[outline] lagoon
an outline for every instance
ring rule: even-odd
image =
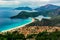
[[[0,32],[7,30],[11,30],[10,29],[18,27],[29,23],[32,21],[32,18],[24,19],[10,19],[10,17],[18,14],[22,11],[19,10],[0,10]],[[37,19],[42,20],[42,18],[47,18],[45,17],[40,15],[40,17],[36,17]]]
[[[31,22],[32,20],[32,18],[24,19],[10,19],[11,16],[14,16],[20,13],[22,11],[18,10],[8,10],[4,9],[6,10],[2,9],[2,11],[0,8],[0,32],[7,30],[11,30],[9,29],[15,28],[19,26],[24,25]]]
[[[1,19],[0,24],[0,32],[7,30],[9,30],[13,28],[15,28],[19,26],[24,25],[31,22],[32,20],[32,18],[24,19],[13,19],[5,18],[1,18],[0,21]]]

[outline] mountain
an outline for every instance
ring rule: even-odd
[[[58,8],[60,8],[60,6],[53,5],[51,4],[47,4],[47,5],[36,8],[35,10],[39,11],[43,11],[50,10],[48,11],[53,10],[54,10]]]
[[[40,15],[51,17],[55,17],[59,15],[60,15],[60,7],[55,5],[48,4],[48,5],[43,6],[36,9],[34,9],[38,11],[36,12],[29,12],[23,11],[19,13],[19,14],[12,17],[10,18],[25,18],[32,17],[36,17]],[[21,7],[21,9],[22,9],[22,8]],[[25,10],[26,10],[26,9],[25,8]]]
[[[33,12],[21,11],[20,13],[14,16],[10,17],[11,19],[18,18],[22,18],[23,19],[31,17],[36,17],[40,15],[41,14],[37,12]]]
[[[50,11],[42,11],[32,12],[26,11],[22,11],[18,14],[14,16],[10,17],[10,18],[14,19],[15,18],[23,18],[23,19],[31,17],[36,17],[40,15],[51,17],[55,17],[59,15],[60,15],[60,9],[58,7],[57,9]]]
[[[19,8],[15,8],[15,10],[32,10],[32,8],[28,7],[17,7]]]
[[[60,15],[60,8],[56,8],[58,9],[52,10],[50,11],[49,15],[53,16],[57,16]]]

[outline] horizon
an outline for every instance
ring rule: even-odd
[[[24,7],[28,7],[33,9],[44,6],[49,5],[60,6],[58,5],[50,4],[46,4],[41,6],[36,7],[32,8],[34,7],[25,6],[21,6],[15,7],[2,7],[0,6],[1,9],[4,8],[2,9],[7,8],[13,8]]]
[[[60,2],[59,4],[60,1],[58,0],[24,0],[26,1],[22,0],[0,0],[0,7],[13,7],[11,8],[18,7],[28,7],[35,8],[46,5],[46,4],[50,4],[60,6]]]

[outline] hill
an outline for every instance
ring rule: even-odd
[[[34,9],[38,12],[32,12],[22,11],[18,14],[10,18],[25,18],[32,17],[36,17],[40,15],[51,17],[54,17],[60,15],[60,6],[53,5],[51,4],[47,4],[49,5],[42,6],[38,8]],[[30,10],[30,8],[26,7],[22,8],[24,7],[21,8],[20,6],[20,9],[18,8],[15,9],[24,10]],[[29,9],[24,9],[27,8]]]
[[[38,12],[33,12],[21,11],[20,13],[10,18],[24,18],[22,19],[32,17],[36,17],[40,15]]]
[[[32,10],[32,8],[28,7],[19,7],[17,8],[13,9],[15,10]]]
[[[39,11],[43,11],[50,10],[48,11],[54,10],[58,8],[60,8],[60,7],[55,5],[49,4],[47,4],[47,5],[36,8],[35,10]]]

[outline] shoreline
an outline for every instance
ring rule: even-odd
[[[3,32],[7,32],[12,30],[16,30],[17,29],[25,26],[35,21],[33,17],[32,20],[32,21],[20,26],[13,28],[12,28],[8,30],[0,31]]]

